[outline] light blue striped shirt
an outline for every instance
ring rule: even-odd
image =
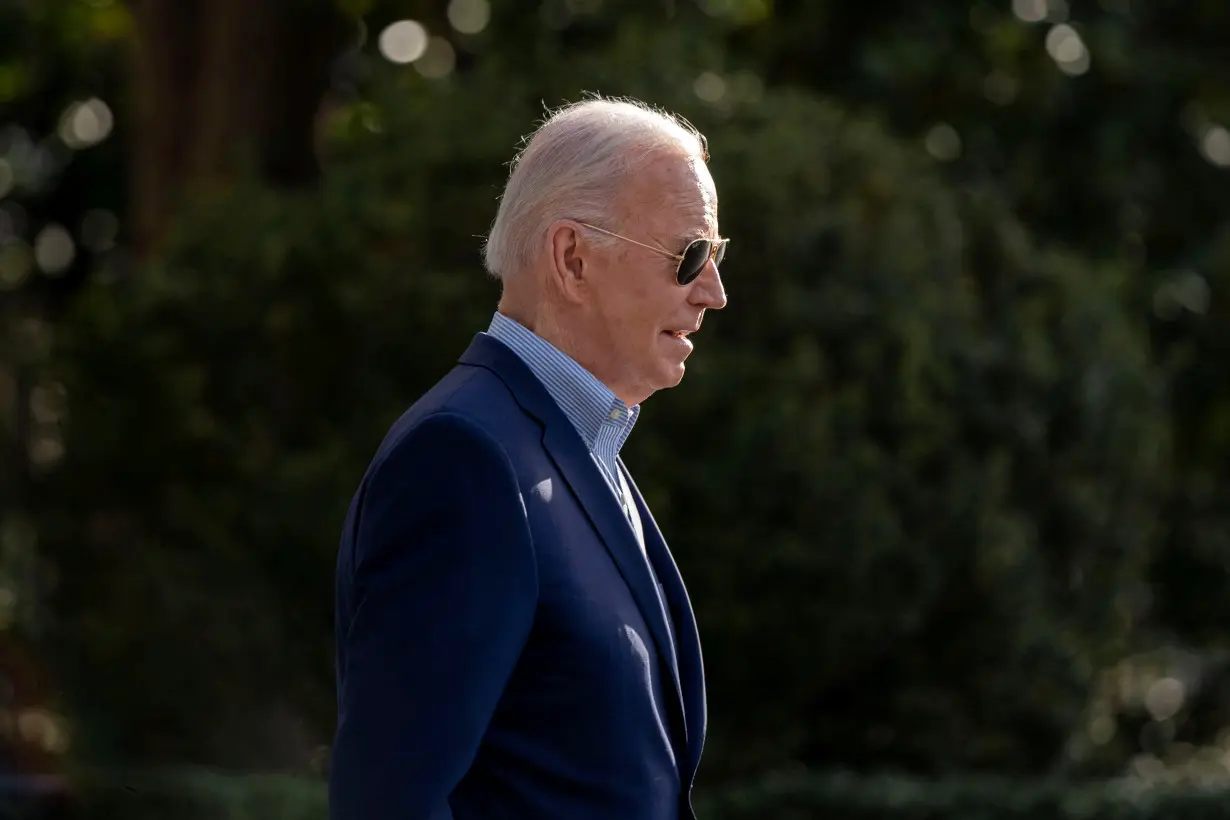
[[[541,337],[514,320],[497,312],[486,332],[506,345],[523,360],[577,430],[600,469],[610,487],[631,519],[626,486],[617,466],[617,456],[639,416],[640,405],[629,408],[611,390],[577,362]]]

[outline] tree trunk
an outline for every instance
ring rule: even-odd
[[[131,246],[140,258],[156,252],[185,194],[215,192],[248,166],[272,184],[294,186],[311,183],[319,173],[313,146],[313,124],[320,100],[329,86],[331,64],[352,34],[353,24],[326,0],[130,0],[136,31],[132,86],[134,114],[131,195]]]

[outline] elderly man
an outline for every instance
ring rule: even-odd
[[[706,728],[704,680],[695,620],[677,565],[619,454],[646,397],[679,383],[705,311],[727,303],[718,270],[727,243],[718,234],[716,197],[703,137],[683,121],[635,102],[593,99],[558,110],[536,131],[514,165],[486,246],[486,266],[503,283],[498,312],[452,370],[392,427],[361,482],[345,524],[337,567],[336,611],[339,717],[329,779],[332,820],[498,820],[672,820],[692,816],[690,794]]]

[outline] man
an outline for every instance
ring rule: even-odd
[[[618,454],[646,397],[680,382],[705,310],[727,303],[717,267],[726,248],[717,231],[717,200],[703,139],[690,125],[638,103],[593,99],[556,111],[533,136],[514,165],[487,242],[486,267],[503,282],[499,311],[450,372],[393,426],[362,481],[347,517],[338,560],[336,611],[339,719],[329,774],[332,820],[499,820],[665,820],[691,816],[690,792],[705,733],[706,709],[700,648],[690,602],[669,550]]]

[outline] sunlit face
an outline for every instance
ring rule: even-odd
[[[686,286],[676,284],[677,262],[647,248],[616,240],[613,247],[596,252],[591,297],[587,309],[594,372],[628,405],[638,404],[656,391],[679,384],[693,346],[687,335],[699,329],[706,309],[722,309],[727,300],[717,267],[710,261],[700,275]],[[701,159],[666,154],[629,181],[608,228],[626,237],[677,256],[695,238],[718,238],[717,196],[713,179]]]

